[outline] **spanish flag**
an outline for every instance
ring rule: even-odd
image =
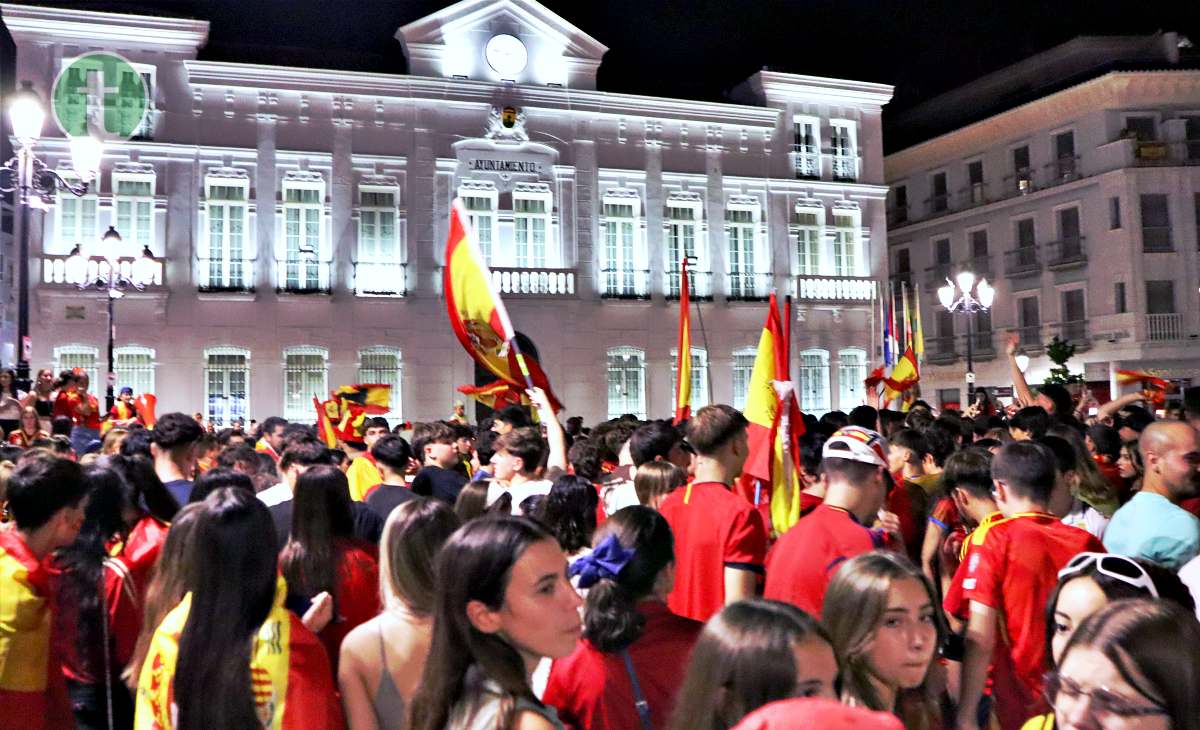
[[[382,384],[356,384],[341,386],[333,393],[333,397],[343,402],[343,410],[348,403],[360,407],[365,414],[378,415],[388,413],[391,407],[391,386]]]
[[[676,390],[674,424],[677,425],[690,418],[691,380],[692,375],[691,356],[690,306],[689,279],[687,269],[687,260],[685,256],[681,265],[680,298],[680,315],[677,347]]]
[[[326,651],[315,635],[305,628],[299,618],[283,606],[287,593],[285,580],[278,578],[274,603],[267,618],[253,640],[250,664],[251,685],[259,721],[268,730],[330,729],[343,727],[341,708],[335,690],[332,671]],[[134,727],[140,730],[170,730],[175,726],[176,712],[173,690],[180,636],[187,622],[192,598],[190,592],[165,618],[154,633],[139,679],[136,693]]]
[[[738,483],[739,491],[757,508],[764,511],[774,532],[782,534],[799,520],[800,504],[799,454],[797,438],[804,433],[803,421],[788,374],[787,354],[775,294],[771,293],[769,304],[769,312],[761,335],[748,389],[744,413],[750,423],[748,428],[749,454]]]
[[[1117,370],[1116,375],[1116,382],[1123,385],[1134,383],[1140,383],[1145,398],[1153,407],[1161,407],[1165,402],[1167,393],[1171,392],[1175,389],[1171,382],[1145,372],[1125,370]]]
[[[317,416],[317,428],[319,436],[329,449],[337,449],[337,436],[332,423],[340,418],[340,410],[336,401],[330,400],[322,402],[314,395],[313,401]]]
[[[909,347],[903,354],[893,369],[890,376],[883,379],[885,400],[889,401],[898,397],[908,390],[920,380],[919,370],[913,349]]]
[[[535,359],[519,353],[514,345],[516,334],[503,303],[493,285],[491,275],[478,248],[461,201],[456,199],[451,210],[450,228],[445,255],[443,286],[448,314],[454,333],[468,354],[482,366],[519,391],[524,391],[531,384],[544,390],[556,412],[563,407],[554,395],[544,373]]]
[[[502,379],[484,386],[473,386],[467,385],[459,386],[457,390],[494,410],[500,410],[510,405],[530,404],[528,400],[521,391],[513,387]]]

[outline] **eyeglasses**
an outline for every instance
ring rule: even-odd
[[[1155,598],[1159,597],[1156,587],[1150,577],[1142,567],[1127,557],[1108,553],[1084,552],[1074,556],[1057,575],[1059,580],[1081,572],[1095,563],[1097,572],[1101,574],[1145,591]]]
[[[1105,687],[1100,687],[1093,689],[1085,689],[1076,682],[1052,671],[1045,679],[1045,697],[1052,705],[1063,700],[1075,702],[1085,698],[1089,701],[1093,716],[1101,716],[1127,718],[1169,715],[1168,709],[1156,704],[1141,704],[1136,700],[1124,696]]]

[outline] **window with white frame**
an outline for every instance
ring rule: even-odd
[[[640,216],[640,199],[635,192],[622,190],[608,192],[603,199],[602,235],[603,239],[602,251],[603,295],[613,297],[638,297],[646,295],[645,268],[645,253],[641,245]]]
[[[248,199],[249,183],[244,171],[232,170],[206,177],[204,210],[206,223],[207,239],[201,250],[200,269],[202,287],[212,289],[244,289],[250,286],[247,255]]]
[[[112,174],[114,217],[114,226],[122,237],[122,246],[128,255],[136,256],[140,254],[143,248],[153,245],[154,227],[154,195],[155,179],[153,174],[118,172]]]
[[[795,116],[793,121],[794,139],[793,146],[794,166],[796,177],[819,177],[821,173],[820,164],[820,119],[816,117]]]
[[[55,371],[80,369],[87,374],[90,382],[90,390],[94,391],[105,386],[99,376],[98,365],[99,350],[95,347],[86,345],[73,344],[55,347],[53,351],[54,355]]]
[[[514,258],[515,266],[521,268],[542,268],[547,267],[548,239],[550,228],[551,199],[548,186],[531,186],[520,186],[513,192],[514,244]]]
[[[839,409],[847,412],[853,408],[864,403],[867,369],[866,354],[864,350],[859,348],[846,348],[838,352]]]
[[[327,394],[327,373],[328,351],[323,348],[307,346],[291,347],[284,350],[284,419],[310,422],[315,419],[313,400],[314,396],[323,401]]]
[[[820,252],[825,211],[819,204],[796,204],[796,241],[794,271],[796,275],[815,275],[819,273]]]
[[[54,208],[56,217],[55,221],[58,245],[63,252],[67,252],[77,244],[89,245],[94,243],[99,237],[97,226],[97,195],[90,193],[78,198],[70,194],[58,196]],[[80,182],[74,175],[58,170],[63,177],[74,184]]]
[[[803,412],[819,416],[830,410],[829,365],[829,354],[827,350],[814,348],[802,351],[800,355],[800,405]]]
[[[841,210],[835,210],[833,216],[833,248],[834,274],[838,276],[855,276],[859,274],[860,261],[862,260],[857,211]]]
[[[236,417],[248,423],[249,405],[249,372],[250,350],[232,347],[214,347],[205,350],[204,355],[206,417],[218,427],[229,426]]]
[[[280,261],[280,286],[287,291],[312,291],[328,289],[328,278],[323,245],[324,181],[318,173],[292,173],[285,177],[283,184],[283,224],[284,244]]]
[[[691,348],[691,385],[689,405],[693,414],[701,408],[709,404],[708,383],[707,368],[708,370],[707,351],[701,348]],[[671,348],[672,367],[670,412],[674,414],[676,389],[678,382],[678,348]]]
[[[355,282],[356,292],[361,295],[393,295],[405,293],[405,274],[398,230],[399,188],[394,186],[359,185],[358,261],[355,268]]]
[[[726,234],[728,245],[728,265],[727,269],[730,299],[745,299],[756,298],[762,295],[757,286],[756,265],[756,235],[759,219],[759,208],[756,201],[752,200],[726,203]]]
[[[626,414],[632,414],[641,419],[646,419],[645,358],[644,350],[628,347],[618,347],[607,351],[608,418],[616,418]]]
[[[375,346],[358,350],[357,382],[367,384],[381,384],[391,386],[388,418],[402,418],[401,376],[402,372],[401,352],[398,348],[382,346]]]
[[[478,246],[485,262],[491,264],[496,247],[497,237],[497,214],[498,192],[493,184],[472,182],[460,188],[459,195],[468,214],[469,221],[475,233]]]
[[[740,411],[745,409],[754,365],[758,350],[754,347],[745,347],[734,351],[732,371],[733,377],[733,386],[732,395],[733,407]]]
[[[831,144],[833,167],[833,175],[835,179],[854,180],[858,177],[857,162],[856,137],[856,123],[848,120],[831,120]]]
[[[128,387],[132,389],[135,396],[142,394],[155,392],[155,351],[150,348],[130,345],[114,348],[114,370],[116,377],[115,387],[118,393],[122,388]]]
[[[668,197],[666,209],[666,244],[664,252],[664,268],[667,280],[666,291],[668,297],[679,298],[681,289],[680,268],[683,257],[690,257],[694,260],[688,271],[703,273],[708,271],[707,258],[703,256],[704,246],[697,247],[697,242],[700,238],[700,224],[702,217],[703,203],[698,193]],[[707,276],[696,277],[692,275],[689,282],[691,286],[690,291],[693,296],[708,296]]]

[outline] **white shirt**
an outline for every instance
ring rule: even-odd
[[[1190,591],[1197,604],[1196,614],[1198,619],[1200,619],[1200,556],[1192,559],[1181,568],[1177,574],[1180,579]]]
[[[523,514],[519,505],[527,498],[531,496],[548,494],[552,486],[552,482],[545,480],[533,480],[524,482],[514,486],[507,486],[493,479],[489,484],[487,498],[487,505],[490,506],[506,492],[510,493],[512,498],[511,509],[512,514],[518,516]]]
[[[603,485],[601,489],[601,497],[606,515],[611,515],[623,508],[640,504],[634,483],[627,480],[622,480]]]
[[[293,497],[292,491],[285,482],[281,482],[256,494],[257,498],[269,507],[291,500]]]

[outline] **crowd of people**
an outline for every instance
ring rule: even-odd
[[[797,462],[799,493],[775,492],[770,499],[799,500],[799,522],[780,526],[740,479],[750,448],[744,414],[726,405],[707,405],[682,424],[623,417],[587,426],[576,416],[560,422],[543,391],[528,392],[532,407],[510,406],[471,426],[463,419],[396,425],[375,416],[332,449],[310,424],[271,418],[214,432],[190,414],[164,413],[147,429],[127,397],[104,418],[80,374],[41,372],[30,394],[13,391],[13,374],[0,371],[0,427],[12,435],[0,451],[0,726],[23,728],[412,728],[416,730],[708,730],[785,728],[1200,729],[1200,518],[1200,388],[1187,391],[1180,417],[1157,417],[1132,394],[1085,414],[1066,387],[1019,385],[1016,410],[1001,409],[985,397],[962,412],[914,402],[905,412],[866,406],[804,418]]]

